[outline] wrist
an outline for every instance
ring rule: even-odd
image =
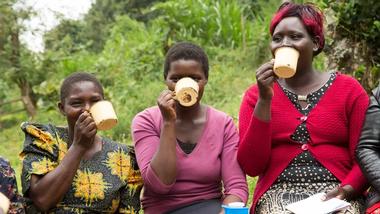
[[[163,118],[163,125],[166,126],[174,126],[176,121],[176,119],[167,119]]]
[[[85,153],[86,149],[87,150],[85,146],[81,145],[78,143],[76,143],[75,140],[71,146],[70,145],[70,150],[73,150],[71,151],[81,156]]]
[[[272,98],[273,97],[268,98],[264,98],[260,96],[259,97],[257,103],[265,104],[269,104],[267,105],[271,104]]]

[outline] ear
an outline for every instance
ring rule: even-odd
[[[313,39],[313,51],[315,52],[319,50],[317,49],[321,48],[319,46],[319,41],[318,43],[319,39],[319,36],[315,36]]]
[[[66,114],[64,110],[64,104],[63,106],[62,102],[58,102],[57,107],[58,107],[61,114],[65,116],[66,116]]]

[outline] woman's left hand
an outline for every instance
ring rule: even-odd
[[[336,187],[327,193],[322,199],[323,201],[328,200],[335,197],[339,199],[346,200],[351,200],[355,195],[356,194],[355,191],[351,185],[346,185],[342,187],[340,186]]]

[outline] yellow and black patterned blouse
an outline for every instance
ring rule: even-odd
[[[103,147],[101,152],[97,153],[89,160],[82,160],[80,164],[71,186],[61,202],[59,202],[55,208],[49,211],[51,213],[138,213],[140,209],[140,204],[139,197],[142,186],[142,179],[135,158],[133,149],[125,145],[114,142],[107,138],[102,138]],[[21,128],[25,133],[25,137],[24,148],[20,155],[23,160],[23,166],[21,179],[24,196],[28,197],[28,191],[30,187],[30,178],[32,174],[40,175],[44,175],[53,170],[58,166],[64,157],[68,149],[68,135],[67,128],[63,128],[50,125],[44,125],[28,123],[22,123]],[[37,211],[29,199],[27,206],[28,213],[33,213]]]

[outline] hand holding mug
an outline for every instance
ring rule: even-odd
[[[258,68],[256,72],[256,79],[258,86],[260,99],[265,100],[271,100],[273,96],[273,83],[276,79],[277,78],[274,73],[273,68],[274,60],[268,61],[270,62],[265,63]]]
[[[167,89],[163,91],[162,91],[157,100],[157,104],[160,110],[163,117],[164,121],[175,121],[176,119],[175,103],[174,96],[174,92],[171,91]]]
[[[92,117],[90,113],[87,111],[83,111],[80,115],[77,120],[74,127],[74,135],[73,144],[77,145],[85,149],[86,149],[90,148],[94,141],[97,130],[95,122]]]

